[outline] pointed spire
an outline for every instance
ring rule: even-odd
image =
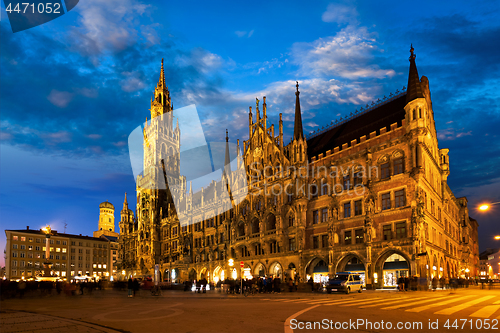
[[[123,205],[123,209],[124,211],[128,210],[127,194],[125,191],[125,196]]]
[[[228,131],[226,128],[226,148],[225,155],[224,172],[228,178],[229,177],[231,173],[230,158],[229,148],[228,137]]]
[[[161,66],[161,71],[159,80],[158,85],[160,87],[166,87],[165,81],[164,68],[163,62],[163,58],[162,57]],[[168,91],[168,86],[167,89]]]
[[[295,113],[294,134],[293,139],[297,140],[301,138],[303,139],[304,138],[303,131],[301,115],[300,101],[299,96],[300,92],[299,91],[299,84],[297,80],[296,89],[296,100]]]
[[[411,54],[409,58],[410,64],[409,72],[407,89],[406,104],[415,99],[424,97],[420,82],[420,80],[417,69],[415,61],[416,56],[414,53],[414,49],[412,45],[410,51]]]

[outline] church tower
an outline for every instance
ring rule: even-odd
[[[164,219],[175,215],[175,208],[172,196],[172,192],[185,193],[186,187],[185,177],[180,176],[180,131],[178,120],[174,123],[174,113],[169,91],[166,85],[162,58],[159,80],[155,88],[150,110],[151,120],[146,119],[143,132],[144,137],[143,146],[144,153],[143,162],[143,173],[137,177],[137,216],[139,267],[143,272],[151,271],[156,263],[160,261],[161,229]]]
[[[110,202],[106,201],[99,205],[100,210],[98,226],[98,230],[93,232],[93,237],[99,237],[102,235],[118,237],[118,234],[114,232],[115,227],[114,222],[115,222],[114,213],[114,206]]]

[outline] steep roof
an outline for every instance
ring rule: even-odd
[[[303,133],[303,129],[301,115],[301,111],[299,95],[300,94],[299,89],[298,91],[299,85],[297,81],[296,88],[296,103],[295,110],[294,131],[294,139],[297,140],[304,137]]]
[[[415,99],[424,97],[422,88],[415,61],[416,56],[414,53],[414,49],[412,45],[410,50],[411,54],[409,58],[410,64],[409,72],[407,89],[406,102],[407,103]]]
[[[358,140],[364,135],[368,135],[372,132],[376,131],[378,136],[381,128],[385,127],[389,130],[392,123],[397,123],[398,127],[402,125],[402,121],[405,117],[406,94],[401,94],[400,96],[365,113],[342,124],[332,128],[318,135],[310,137],[307,141],[308,151],[309,158],[324,153],[328,150],[332,150],[336,147],[341,146],[346,143],[350,146],[352,140]]]

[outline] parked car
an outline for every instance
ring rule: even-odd
[[[353,291],[357,291],[361,293],[363,289],[363,283],[360,276],[358,274],[354,274],[349,272],[339,272],[331,279],[329,281],[326,287],[328,293],[335,292],[344,292],[348,294]]]

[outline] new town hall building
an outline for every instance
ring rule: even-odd
[[[419,76],[412,47],[407,88],[374,103],[306,137],[303,132],[298,82],[295,96],[295,115],[293,136],[289,143],[284,142],[282,114],[277,129],[268,123],[266,100],[264,96],[261,112],[258,99],[254,112],[249,111],[249,140],[237,145],[236,170],[231,171],[228,147],[222,179],[194,193],[179,170],[180,128],[173,125],[173,109],[162,66],[160,76],[151,105],[151,119],[144,128],[144,173],[137,178],[136,214],[129,208],[126,196],[121,213],[119,244],[121,267],[127,274],[152,275],[157,264],[164,280],[176,282],[206,278],[213,282],[230,277],[273,275],[319,281],[336,272],[349,271],[359,272],[368,287],[394,286],[399,276],[442,277],[476,277],[479,262],[478,249],[477,222],[470,217],[466,198],[456,198],[446,182],[450,172],[448,149],[439,148],[428,78]],[[162,179],[168,183],[167,189],[155,189],[151,184]],[[228,265],[228,259],[243,263],[243,270]]]

